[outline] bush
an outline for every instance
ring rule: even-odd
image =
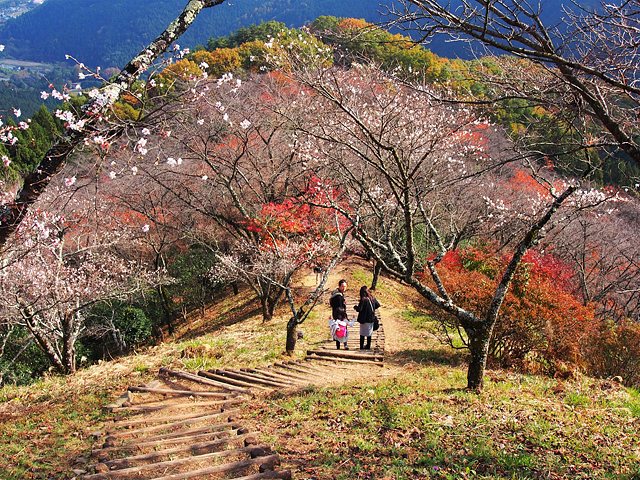
[[[31,383],[46,371],[50,366],[48,359],[31,339],[29,332],[24,327],[17,327],[10,331],[2,332],[3,335],[10,335],[1,358],[0,356],[0,385],[7,384],[26,385]]]
[[[555,374],[560,365],[585,367],[584,345],[593,335],[597,326],[592,305],[584,306],[576,296],[572,294],[566,279],[570,277],[568,267],[550,255],[542,255],[531,252],[524,259],[517,271],[501,309],[499,319],[495,326],[490,346],[489,362],[504,367],[517,367],[542,373]],[[443,282],[456,303],[480,316],[485,314],[501,275],[508,261],[508,257],[495,255],[488,246],[480,247],[469,247],[447,254],[440,266]],[[451,318],[440,315],[442,321],[450,323]]]
[[[88,333],[77,349],[91,361],[95,361],[102,358],[115,356],[127,352],[132,348],[146,342],[151,338],[154,325],[152,321],[142,308],[122,302],[106,302],[94,306],[87,316],[87,329]]]
[[[598,333],[590,337],[585,349],[588,373],[592,375],[604,378],[618,376],[622,377],[624,383],[629,386],[640,387],[640,324],[632,321],[625,321],[617,324],[612,322],[604,321],[600,324]]]
[[[151,338],[152,330],[152,322],[142,309],[132,306],[127,306],[116,314],[114,320],[114,324],[122,336],[126,344],[130,346],[138,345],[147,341]]]

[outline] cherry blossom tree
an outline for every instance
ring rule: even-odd
[[[585,304],[592,302],[598,305],[597,312],[599,318],[621,323],[627,319],[639,321],[640,293],[640,251],[635,233],[638,229],[638,211],[640,206],[635,198],[623,195],[616,206],[607,204],[574,218],[559,234],[549,249],[573,267],[574,275],[573,282],[577,293]]]
[[[137,91],[133,88],[139,79],[154,63],[180,36],[193,22],[202,9],[220,5],[225,0],[189,0],[181,14],[153,41],[124,67],[118,75],[103,86],[90,92],[90,100],[79,114],[61,110],[56,114],[64,122],[67,129],[60,139],[47,153],[36,170],[25,178],[18,192],[12,192],[10,188],[2,191],[4,212],[0,225],[0,244],[4,245],[9,237],[18,227],[31,207],[43,193],[53,177],[62,170],[73,151],[84,142],[91,142],[104,145],[122,133],[123,122],[113,121],[115,117],[110,114],[115,103],[125,94],[130,93],[136,98]],[[15,128],[28,128],[28,122],[22,122],[16,127],[0,127],[0,141],[11,143],[16,142]],[[63,99],[67,98],[67,94],[54,90],[53,94]],[[96,77],[101,78],[99,72],[92,72]],[[19,116],[21,112],[17,108],[14,113]],[[42,96],[50,94],[46,91]]]
[[[423,94],[426,87],[406,88],[375,69],[364,67],[348,71],[333,70],[311,73],[304,71],[298,74],[300,81],[313,90],[307,110],[315,121],[301,128],[307,136],[302,149],[309,162],[330,162],[342,188],[347,209],[334,202],[334,207],[355,225],[354,235],[385,270],[413,287],[428,301],[454,318],[466,336],[470,353],[468,388],[481,390],[491,337],[507,294],[525,254],[540,241],[558,220],[570,214],[556,215],[562,209],[577,210],[601,201],[601,196],[579,188],[578,182],[559,181],[532,166],[540,191],[510,193],[503,188],[514,171],[507,164],[521,157],[508,152],[508,142],[500,141],[500,133],[471,110],[433,101],[434,95]],[[502,248],[510,251],[509,258],[497,276],[492,296],[480,308],[468,309],[458,303],[439,273],[439,264],[448,252],[457,249],[462,243],[504,231]]]
[[[544,108],[563,121],[565,128],[575,128],[574,143],[566,148],[598,148],[601,155],[611,151],[622,151],[636,166],[640,165],[640,146],[638,142],[637,115],[640,105],[640,84],[637,48],[640,37],[640,3],[636,0],[626,0],[618,2],[599,2],[595,5],[578,2],[566,2],[560,6],[536,2],[464,0],[455,4],[434,0],[406,0],[394,11],[397,22],[427,42],[432,34],[445,33],[455,40],[476,42],[488,47],[486,54],[491,55],[497,51],[508,53],[506,68],[498,77],[489,68],[478,73],[488,76],[484,81],[495,79],[495,97],[489,98],[490,102],[507,98],[523,100],[530,105]],[[561,22],[550,24],[544,20],[544,7],[562,9],[563,17]],[[513,56],[530,61],[529,66],[520,61],[512,62]]]
[[[101,219],[110,219],[103,205],[96,216],[87,215],[88,205],[56,191],[56,203],[62,198],[67,198],[65,207],[50,210],[64,213],[52,213],[48,210],[32,210],[28,219],[16,232],[16,241],[4,253],[4,267],[0,272],[0,284],[3,294],[0,304],[0,317],[3,325],[23,327],[27,330],[54,367],[61,373],[73,373],[76,369],[76,344],[85,331],[85,315],[88,308],[102,300],[128,298],[131,294],[152,283],[152,277],[135,261],[122,254],[123,251],[131,251],[133,239],[125,231],[108,229]],[[125,248],[119,251],[117,246],[127,243]]]
[[[294,274],[306,265],[320,262],[328,248],[333,248],[333,240],[327,241],[335,224],[332,215],[327,221],[322,214],[327,209],[312,209],[304,200],[314,190],[315,174],[298,155],[298,143],[291,118],[303,119],[304,115],[293,99],[301,93],[300,88],[280,74],[276,72],[239,80],[227,73],[218,79],[210,79],[205,75],[188,75],[181,84],[173,84],[171,92],[182,100],[164,108],[162,119],[150,129],[140,129],[121,141],[108,160],[111,180],[130,184],[129,205],[141,192],[149,192],[142,197],[160,197],[179,214],[170,222],[181,226],[181,235],[189,241],[204,245],[217,255],[220,265],[214,273],[218,281],[246,283],[259,297],[264,320],[271,318]]]

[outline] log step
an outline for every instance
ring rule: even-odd
[[[309,360],[316,361],[335,362],[333,363],[341,362],[357,364],[367,364],[376,365],[382,367],[384,366],[383,362],[379,361],[359,360],[352,359],[318,355],[313,354],[306,357]]]
[[[184,465],[190,463],[236,455],[250,455],[252,451],[259,449],[265,449],[269,448],[265,446],[252,446],[238,449],[228,450],[206,454],[193,456],[167,461],[154,463],[135,467],[113,470],[106,473],[99,473],[85,476],[83,480],[109,480],[119,478],[123,478],[129,475],[138,474],[147,470],[165,468]],[[182,478],[189,478],[199,475],[208,474],[228,472],[266,463],[270,463],[279,462],[278,455],[266,455],[225,464],[218,465],[198,470],[155,478],[169,479]]]
[[[344,351],[335,349],[337,350],[307,350],[307,356],[314,355],[343,358],[344,359],[362,360],[377,361],[383,361],[385,356],[377,354],[360,353]]]
[[[190,396],[199,396],[215,398],[226,399],[231,398],[228,394],[218,393],[220,392],[201,391],[183,390],[169,389],[153,388],[141,386],[129,386],[128,390],[132,392],[138,392],[153,393],[165,395]]]
[[[299,373],[303,375],[315,377],[322,378],[322,375],[310,368],[304,368],[301,364],[297,363],[287,364],[289,363],[276,363],[275,366]]]
[[[211,379],[196,375],[185,372],[175,371],[163,367],[158,371],[162,374],[179,378],[186,379],[191,381],[224,389],[225,390],[237,392],[242,393],[249,393],[248,389],[228,384],[228,383],[219,382]]]
[[[134,467],[136,463],[159,459],[173,454],[190,452],[194,455],[201,455],[206,450],[212,451],[233,443],[244,442],[251,434],[245,434],[222,438],[205,442],[191,443],[162,450],[158,450],[148,453],[110,460],[102,462],[111,469],[120,469]]]
[[[166,444],[192,443],[198,441],[202,442],[206,440],[211,441],[224,439],[241,435],[239,428],[233,428],[233,424],[226,424],[228,429],[201,428],[196,430],[189,430],[177,432],[172,432],[176,434],[168,438],[152,440],[148,437],[143,441],[133,443],[129,442],[117,446],[101,448],[92,451],[92,455],[100,457],[108,453],[120,451],[141,451],[147,447],[156,448]],[[204,431],[204,433],[197,433],[200,432]]]
[[[133,442],[129,441],[121,443],[122,444],[103,448],[103,450],[114,449],[124,449],[152,442],[163,442],[178,439],[182,439],[196,436],[200,437],[205,434],[210,435],[214,435],[229,431],[239,427],[231,422],[214,424],[202,427],[198,427],[186,428],[166,433],[160,433],[155,435],[142,438]],[[119,438],[117,437],[106,438],[106,443],[111,443]]]
[[[132,414],[126,417],[128,418],[132,415],[137,415],[147,413],[151,413],[163,411],[196,408],[204,408],[216,406],[222,408],[240,404],[244,402],[245,400],[241,398],[235,398],[228,400],[217,400],[200,402],[186,401],[188,402],[168,403],[140,404],[123,407],[117,407],[110,410],[115,413],[124,412],[132,412]]]
[[[233,378],[215,373],[217,371],[199,371],[198,374],[207,378],[212,378],[222,382],[227,382],[233,385],[239,385],[243,386],[247,388],[256,388],[266,390],[270,388],[263,385],[257,385],[254,383],[246,381]]]
[[[261,457],[249,459],[220,466],[210,467],[192,471],[181,474],[176,474],[165,476],[151,478],[147,480],[185,480],[191,478],[197,478],[202,476],[233,471],[247,468],[254,465],[272,465],[279,461],[276,454],[268,457]],[[258,474],[249,475],[240,477],[228,477],[232,480],[249,480],[276,479],[291,480],[291,475],[290,471],[277,472],[270,469],[269,471]]]
[[[264,369],[258,369],[256,370],[265,374],[273,376],[277,378],[289,379],[291,381],[300,384],[308,384],[312,382],[308,375],[304,375],[283,369],[274,366],[272,367],[268,367]]]
[[[217,411],[208,411],[205,413],[200,412],[188,414],[168,416],[155,416],[151,418],[141,418],[133,420],[119,421],[115,421],[113,425],[116,429],[126,429],[133,426],[156,423],[156,424],[165,423],[204,417],[211,415],[216,415],[223,413],[224,409],[218,408]]]
[[[260,378],[262,378],[276,382],[280,382],[288,385],[292,387],[300,385],[302,383],[307,383],[302,380],[294,378],[291,376],[280,374],[276,372],[265,370],[248,368],[244,368],[239,371],[252,374]]]
[[[226,370],[219,369],[215,370],[216,374],[233,379],[264,386],[272,388],[279,388],[288,387],[288,385],[278,382],[261,379],[253,375],[243,372],[232,370]]]
[[[207,415],[204,415],[189,419],[155,425],[138,429],[126,430],[122,430],[107,432],[108,436],[119,438],[122,438],[134,436],[145,433],[161,431],[162,430],[201,422],[215,419],[228,418],[231,411]]]

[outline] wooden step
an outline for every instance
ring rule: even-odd
[[[183,402],[172,402],[164,404],[161,402],[157,402],[146,404],[137,404],[126,407],[121,407],[113,408],[112,412],[116,413],[121,412],[133,412],[127,418],[134,415],[164,411],[197,408],[201,409],[216,406],[222,408],[240,404],[247,400],[239,397],[228,400],[218,400],[198,402],[189,401]]]
[[[193,455],[201,455],[197,452],[202,452],[207,449],[212,450],[219,449],[233,443],[243,443],[245,439],[254,434],[245,434],[222,438],[204,442],[191,443],[162,450],[156,450],[150,453],[135,455],[106,461],[102,462],[111,469],[119,469],[133,467],[137,463],[152,460],[157,460],[163,457],[175,454],[189,452]]]
[[[307,350],[307,356],[312,355],[316,355],[334,357],[357,360],[381,361],[385,360],[384,359],[383,355],[378,355],[371,353],[360,353],[337,350]],[[370,350],[365,350],[364,352],[373,352]]]
[[[127,388],[130,392],[135,392],[154,393],[164,395],[189,396],[198,396],[215,398],[226,399],[232,398],[227,394],[218,392],[202,391],[182,390],[170,389],[152,388],[141,386],[131,386]]]
[[[246,382],[254,383],[272,388],[286,388],[290,386],[280,382],[276,382],[259,378],[253,375],[244,372],[229,370],[216,369],[215,373],[219,375]]]
[[[217,433],[227,432],[236,429],[241,428],[236,424],[228,421],[224,423],[220,423],[197,427],[185,428],[165,433],[160,433],[131,441],[122,442],[120,445],[115,445],[111,447],[105,447],[104,450],[108,448],[125,448],[150,442],[163,442],[164,440],[181,439],[196,436],[201,437],[202,434],[206,434],[213,435]],[[117,437],[107,437],[106,443],[120,439]]]
[[[320,378],[322,378],[322,375],[318,373],[315,369],[303,367],[300,363],[293,363],[289,364],[286,362],[281,363],[275,363],[274,366],[296,372],[302,375]]]
[[[258,465],[262,466],[266,465],[270,466],[279,461],[277,455],[273,455],[266,457],[259,457],[240,461],[224,465],[205,468],[184,473],[151,478],[146,480],[185,480],[191,478],[196,478],[208,475],[233,471],[247,468],[254,465]],[[277,472],[273,470],[257,474],[249,475],[241,477],[228,477],[232,480],[251,480],[274,479],[291,480],[291,475],[290,471]]]
[[[175,377],[180,378],[186,379],[191,381],[224,389],[225,390],[242,393],[249,393],[248,389],[213,380],[208,378],[184,372],[177,371],[171,370],[163,367],[158,371],[162,374]]]
[[[300,385],[303,381],[291,377],[286,375],[278,375],[277,373],[264,370],[248,368],[244,368],[239,370],[242,372],[249,373],[264,379],[282,383],[286,384],[292,387]]]
[[[335,363],[340,362],[352,364],[365,364],[376,365],[382,367],[384,366],[384,363],[380,361],[358,360],[347,358],[343,358],[327,356],[317,355],[314,354],[306,356],[308,360],[317,361],[331,362]]]
[[[215,414],[204,415],[189,419],[155,425],[138,429],[113,431],[107,433],[108,436],[120,438],[135,436],[144,433],[155,432],[170,428],[174,428],[179,426],[192,424],[215,419],[228,418],[231,412],[231,411],[227,412],[223,412]]]
[[[309,375],[305,375],[278,367],[274,366],[272,366],[262,369],[257,369],[257,371],[279,378],[288,379],[296,383],[305,385],[313,382]]]
[[[247,381],[240,380],[233,378],[217,374],[214,369],[214,371],[199,371],[198,374],[205,377],[215,379],[222,382],[227,382],[234,385],[238,385],[249,388],[256,388],[266,390],[270,388],[263,385],[256,385],[255,383],[251,383]]]
[[[203,416],[216,415],[224,412],[224,409],[219,408],[214,411],[209,410],[206,412],[194,412],[186,414],[167,416],[157,415],[152,417],[146,416],[146,418],[138,418],[133,420],[115,421],[112,426],[118,430],[138,425],[151,424],[158,424],[203,417]]]
[[[192,443],[197,442],[218,440],[237,436],[241,434],[238,426],[229,423],[225,425],[228,429],[203,428],[184,430],[176,432],[172,432],[172,436],[167,438],[145,437],[143,441],[129,442],[124,442],[120,445],[92,450],[92,455],[99,457],[113,452],[120,451],[138,452],[148,447],[156,448],[168,444]]]
[[[212,459],[238,455],[250,455],[252,451],[259,449],[265,449],[269,448],[265,446],[252,446],[236,449],[209,453],[149,464],[135,467],[113,470],[106,473],[99,473],[85,476],[83,480],[108,480],[126,477],[130,475],[137,474],[154,469],[159,469],[183,465]],[[220,473],[227,472],[265,463],[270,463],[279,460],[277,455],[266,455],[231,463],[218,465],[204,469],[156,478],[168,479],[181,478],[192,478],[194,472],[199,472],[199,475],[203,475],[202,471],[207,470],[207,474]],[[181,475],[190,475],[185,477]],[[144,478],[151,478],[146,476]]]

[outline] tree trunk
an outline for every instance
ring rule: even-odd
[[[272,318],[272,313],[273,313],[270,307],[268,300],[268,298],[264,297],[260,298],[261,304],[261,308],[263,320],[263,322],[267,322],[271,320]]]
[[[286,349],[286,354],[292,355],[295,350],[296,345],[297,341],[297,326],[298,324],[295,317],[292,317],[287,324]]]
[[[76,351],[75,346],[77,339],[76,328],[76,321],[80,320],[76,317],[77,313],[66,313],[62,322],[63,330],[62,358],[65,371],[62,373],[69,374],[73,374],[76,370]]]
[[[163,324],[167,325],[168,329],[170,335],[173,334],[173,322],[172,322],[174,314],[173,310],[171,307],[171,301],[162,285],[157,285],[156,290],[159,296],[161,305],[164,313],[164,320]]]
[[[68,128],[56,143],[50,148],[34,171],[24,178],[22,187],[13,204],[3,205],[3,218],[0,224],[0,246],[4,245],[10,236],[18,227],[31,207],[38,199],[54,176],[64,168],[68,158],[77,146],[97,131],[101,131],[98,124],[104,117],[104,113],[116,102],[122,93],[126,92],[169,46],[183,34],[193,22],[201,10],[221,4],[225,0],[190,0],[178,17],[172,21],[164,31],[126,65],[114,79],[101,88],[101,95],[86,105],[81,119],[85,121],[85,128],[79,131]],[[109,134],[118,133],[119,127],[109,130]]]
[[[382,264],[379,262],[374,260],[373,277],[370,289],[376,289],[379,278],[382,268]]]
[[[492,328],[480,327],[474,330],[468,329],[466,331],[469,337],[469,342],[470,358],[467,377],[467,389],[478,392],[482,391],[484,384],[484,376],[488,354]]]

